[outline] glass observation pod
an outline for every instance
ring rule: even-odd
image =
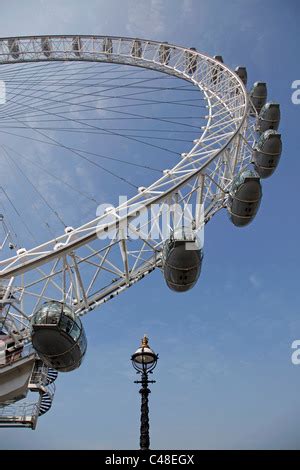
[[[42,38],[41,39],[41,45],[43,53],[46,56],[44,57],[50,58],[52,49],[50,39],[48,37],[44,37]]]
[[[281,136],[277,131],[273,130],[267,130],[262,134],[253,151],[253,161],[255,168],[257,172],[261,178],[266,178],[272,175],[276,169],[279,163],[282,151],[282,147]]]
[[[232,188],[230,192],[227,207],[230,219],[235,226],[240,227],[248,225],[254,218],[259,208],[262,196],[262,191],[259,174],[253,170],[246,170],[238,175],[233,181]]]
[[[9,39],[8,40],[8,47],[11,55],[14,59],[18,59],[20,55],[20,52],[19,43],[18,39],[15,39],[11,38]]]
[[[271,129],[276,130],[278,129],[280,121],[280,106],[278,103],[270,102],[263,106],[259,114],[257,126],[257,131],[260,132],[264,132]]]
[[[165,42],[161,44],[159,50],[159,60],[161,64],[163,64],[168,65],[170,60],[171,52],[171,47],[167,44],[169,43]]]
[[[255,82],[250,92],[250,99],[257,113],[260,113],[261,109],[265,105],[267,97],[267,88],[266,83],[262,82]],[[254,115],[256,114],[252,111],[251,111],[250,115]]]
[[[82,45],[81,38],[79,37],[74,37],[72,40],[72,49],[76,56],[79,57],[81,56]]]
[[[40,357],[47,365],[60,372],[66,372],[71,371],[79,367],[85,354],[87,346],[87,342],[84,330],[80,319],[76,317],[72,309],[64,303],[56,301],[45,302],[34,314],[31,323],[31,328],[32,342],[33,346],[38,353]]]
[[[103,52],[110,54],[114,53],[113,52],[113,46],[112,39],[110,38],[105,38],[103,41]]]
[[[202,264],[203,254],[203,250],[199,248],[194,234],[192,230],[183,228],[175,232],[165,243],[163,248],[162,257],[163,269],[164,277],[168,287],[172,290],[178,292],[184,292],[189,290],[194,287],[200,275]]]
[[[134,40],[131,51],[131,54],[133,57],[140,58],[142,57],[142,44],[140,40],[136,39],[137,40]]]
[[[191,75],[195,73],[197,69],[197,55],[193,53],[186,51],[186,72]],[[191,46],[190,50],[196,52],[196,48],[192,47]]]
[[[217,83],[219,79],[220,69],[218,66],[216,66],[213,71],[212,74],[212,81],[215,85]],[[219,62],[222,63],[224,62],[223,59],[224,58],[220,55],[215,55],[213,58]]]
[[[237,68],[236,66],[235,72],[241,80],[243,83],[246,88],[247,82],[247,71],[246,67],[242,66],[238,66]]]

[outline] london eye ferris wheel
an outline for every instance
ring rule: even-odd
[[[0,426],[23,426],[35,428],[38,417],[50,409],[55,391],[54,382],[59,372],[70,371],[80,366],[86,350],[87,342],[81,317],[120,294],[156,269],[160,269],[169,288],[180,293],[191,289],[199,278],[203,257],[203,228],[219,210],[227,210],[229,218],[236,227],[244,227],[256,216],[262,197],[262,180],[272,175],[279,162],[282,146],[279,131],[280,111],[278,103],[267,102],[267,85],[259,81],[247,92],[247,70],[241,66],[232,71],[219,56],[210,57],[196,50],[162,42],[134,38],[99,36],[31,36],[0,39],[0,77],[5,85],[6,100],[0,107],[0,124],[3,177],[0,187],[1,227],[0,294]]]

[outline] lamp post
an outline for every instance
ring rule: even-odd
[[[158,357],[150,347],[148,343],[148,337],[144,334],[141,345],[131,357],[132,363],[137,373],[141,374],[141,379],[134,382],[142,385],[139,391],[141,395],[141,407],[140,442],[140,450],[148,450],[150,445],[149,428],[149,418],[148,395],[151,393],[148,387],[149,383],[155,383],[155,380],[148,380],[148,374],[152,372],[157,363]]]

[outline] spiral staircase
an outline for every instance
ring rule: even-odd
[[[59,373],[46,365],[35,354],[32,368],[27,385],[26,395],[22,400],[7,402],[0,408],[0,428],[15,427],[25,427],[35,429],[37,423],[38,417],[48,412],[51,408],[55,392],[55,381]],[[16,359],[13,363],[9,363],[5,368],[16,368],[20,367],[19,361],[24,361],[24,357]],[[3,365],[0,369],[0,373],[6,373]],[[38,394],[38,400],[34,395]]]
[[[53,385],[53,383],[56,379],[58,375],[57,371],[51,368],[47,368],[46,383],[46,385],[40,388],[39,389],[40,396],[39,411],[39,417],[47,412],[48,412],[52,405],[54,393],[55,391],[55,385]]]

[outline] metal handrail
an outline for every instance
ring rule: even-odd
[[[55,384],[53,382],[51,383],[47,383],[47,382],[49,367],[45,364],[41,362],[37,365],[36,366],[33,371],[30,380],[30,385],[34,385],[36,389],[37,388],[46,393],[52,398],[53,398],[56,388]]]
[[[38,416],[39,410],[39,406],[36,404],[29,404],[17,405],[14,404],[3,407],[0,407],[0,423],[2,419],[26,420],[28,417],[35,418]]]
[[[45,384],[46,382],[48,371],[48,366],[41,362],[40,364],[36,364],[31,376],[30,382],[36,384]]]

